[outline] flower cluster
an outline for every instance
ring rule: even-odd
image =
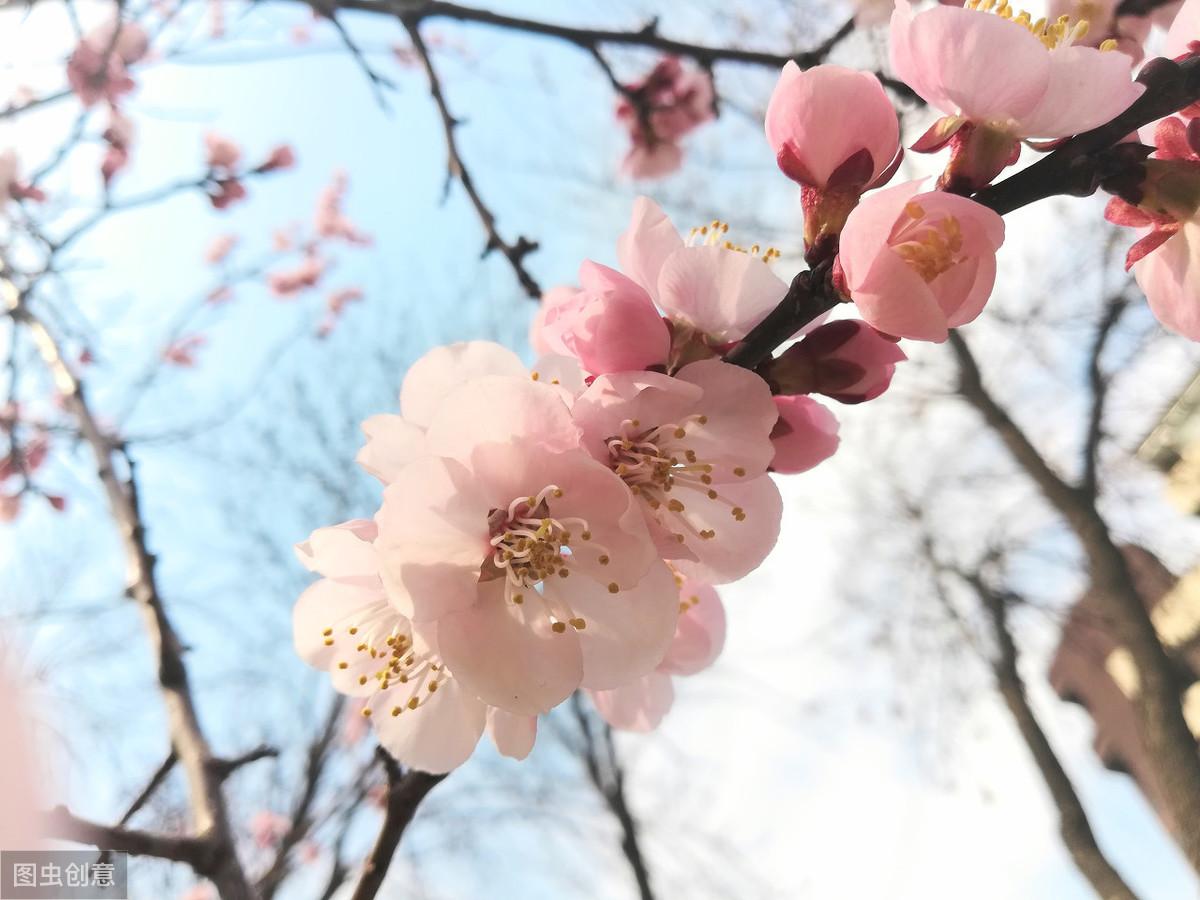
[[[622,173],[630,178],[647,179],[663,177],[677,170],[682,163],[683,151],[679,142],[687,134],[714,117],[714,94],[711,79],[707,73],[685,67],[677,57],[664,57],[642,80],[622,86],[622,97],[617,106],[616,118],[629,133],[630,147],[622,163]]]
[[[872,401],[887,390],[904,355],[900,338],[937,342],[980,315],[992,291],[1005,227],[1000,215],[971,195],[990,184],[1033,137],[1055,142],[1108,121],[1139,97],[1129,56],[1111,39],[1087,45],[1088,24],[1064,18],[1048,23],[989,0],[918,10],[897,0],[890,27],[892,67],[941,116],[912,148],[921,153],[951,150],[941,176],[888,186],[901,161],[898,117],[877,76],[834,66],[785,66],[766,111],[765,135],[783,174],[798,184],[805,221],[803,256],[811,268],[787,284],[775,271],[783,256],[777,248],[736,244],[727,224],[715,220],[682,234],[654,201],[640,197],[616,246],[616,268],[588,259],[578,269],[578,285],[557,287],[543,296],[529,338],[540,358],[531,369],[499,345],[474,341],[437,348],[411,366],[400,391],[400,412],[369,418],[358,462],[385,485],[375,517],[318,530],[296,549],[305,565],[322,576],[299,600],[294,639],[302,658],[331,674],[336,689],[359,698],[383,745],[408,765],[441,773],[467,760],[486,729],[501,753],[522,759],[534,745],[538,717],[583,689],[613,727],[644,731],[657,725],[673,700],[672,676],[694,674],[713,662],[724,643],[725,613],[713,587],[740,579],[761,564],[778,538],[783,504],[774,477],[810,469],[837,450],[837,421],[814,393],[844,404]],[[1188,110],[1157,125],[1155,159],[1129,154],[1139,166],[1109,216],[1152,229],[1136,251],[1139,281],[1175,298],[1150,302],[1163,320],[1185,332],[1199,329],[1193,284],[1200,219],[1200,131]],[[631,134],[647,124],[667,140],[692,126],[711,100],[672,62],[635,89],[648,103]],[[1182,54],[1194,53],[1198,0],[1186,0],[1167,39]],[[859,316],[826,321],[821,312],[850,302]],[[793,311],[814,298],[821,301],[806,318]]]

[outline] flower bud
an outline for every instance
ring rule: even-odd
[[[908,359],[893,337],[882,334],[863,322],[854,320],[840,320],[817,328],[760,370],[775,394],[821,393],[843,403],[859,403],[876,398],[889,387],[897,363]]]
[[[837,449],[839,442],[837,420],[831,412],[815,400],[803,395],[773,397],[779,415],[770,437],[775,452],[771,466],[772,471],[785,474],[798,473],[812,468],[832,455]]]
[[[822,65],[803,71],[791,61],[784,68],[769,103],[765,121],[766,135],[783,173],[801,185],[805,219],[805,247],[811,249],[823,238],[837,235],[860,195],[869,187],[886,182],[899,158],[899,128],[896,112],[875,75],[833,65]]]
[[[670,349],[670,336],[667,326],[646,291],[630,279],[610,268],[587,260],[581,267],[579,274],[581,289],[571,297],[559,293],[553,306],[547,303],[538,332],[540,341],[547,347],[576,357],[587,372],[594,375],[623,371],[636,371],[665,363]]]
[[[920,193],[921,180],[883,190],[864,200],[850,215],[841,237],[839,257],[840,285],[857,307],[862,318],[877,330],[902,337],[939,342],[945,341],[949,329],[976,319],[986,303],[996,278],[996,252],[1004,240],[1004,221],[995,212],[967,198],[939,191]]]

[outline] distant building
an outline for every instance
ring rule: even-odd
[[[1067,620],[1050,671],[1050,683],[1061,698],[1086,707],[1095,724],[1094,749],[1106,767],[1131,775],[1170,831],[1175,826],[1164,803],[1159,782],[1141,741],[1132,700],[1139,690],[1137,671],[1127,651],[1119,645],[1097,604],[1094,591],[1090,591],[1077,602]],[[1154,625],[1177,666],[1186,717],[1194,734],[1200,735],[1200,567],[1177,579],[1152,553],[1136,545],[1122,548]],[[1194,398],[1200,402],[1200,388]]]
[[[1173,503],[1190,515],[1200,515],[1200,374],[1196,375],[1167,411],[1137,451],[1137,457],[1166,474],[1168,482],[1167,492]]]

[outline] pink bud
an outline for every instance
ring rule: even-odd
[[[831,412],[815,400],[803,395],[773,397],[780,415],[771,433],[771,440],[775,453],[771,466],[772,471],[787,474],[807,471],[834,454],[839,444],[837,420]]]
[[[548,346],[557,347],[578,358],[586,371],[594,375],[623,371],[636,371],[665,363],[670,347],[670,335],[667,327],[645,290],[628,278],[612,269],[587,260],[580,268],[579,278],[582,288],[575,296],[547,309],[541,333]]]
[[[920,193],[920,180],[883,190],[865,199],[850,215],[841,236],[839,259],[844,289],[855,302],[863,319],[877,330],[907,338],[944,342],[950,329],[970,322],[980,314],[991,292],[996,272],[996,252],[1004,240],[1004,221],[995,212],[967,198],[940,191]]]
[[[862,322],[854,320],[841,320],[817,328],[766,366],[762,373],[776,394],[821,393],[843,403],[859,403],[876,398],[887,389],[894,374],[896,363],[908,359],[894,338],[884,335]]]
[[[238,145],[230,139],[214,132],[209,132],[204,137],[207,164],[210,168],[233,169],[239,161],[241,156],[241,151]]]
[[[765,121],[766,136],[785,175],[797,182],[821,190],[840,187],[857,187],[860,191],[884,173],[899,151],[899,126],[896,112],[875,75],[834,65],[822,65],[803,71],[793,62],[787,62],[768,104]],[[848,180],[838,185],[834,177],[847,162],[865,149],[866,164],[842,175]]]
[[[295,163],[295,155],[293,149],[288,145],[280,145],[273,149],[267,159],[259,168],[259,172],[267,172],[291,168]]]

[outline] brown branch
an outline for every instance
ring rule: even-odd
[[[617,821],[622,833],[622,850],[634,876],[641,900],[654,900],[655,896],[652,886],[649,869],[640,845],[639,828],[626,800],[624,784],[624,772],[619,760],[610,727],[603,722],[598,736],[581,694],[577,692],[572,697],[572,706],[584,743],[582,757],[588,776]]]
[[[426,795],[447,776],[440,774],[433,774],[412,770],[403,773],[399,764],[380,750],[387,773],[388,792],[383,824],[375,844],[365,862],[362,876],[349,900],[373,900],[380,889],[403,833],[414,817],[418,807]]]
[[[43,817],[42,825],[47,835],[55,838],[96,847],[100,849],[158,858],[188,864],[198,872],[209,867],[210,844],[197,837],[165,835],[117,826],[104,826],[75,816],[62,806],[53,809]]]
[[[1068,483],[1052,469],[1022,429],[988,391],[974,357],[962,336],[951,330],[949,344],[960,366],[959,394],[973,406],[1080,541],[1097,600],[1115,625],[1115,638],[1130,651],[1139,673],[1140,688],[1134,702],[1146,748],[1162,782],[1165,801],[1175,824],[1176,838],[1193,868],[1200,872],[1200,752],[1182,713],[1179,684],[1129,568],[1096,504],[1094,495]]]
[[[123,445],[104,432],[90,408],[82,381],[75,374],[50,330],[29,308],[11,281],[0,282],[12,320],[28,329],[54,381],[66,410],[74,417],[81,437],[91,450],[125,554],[127,570],[126,593],[140,609],[156,660],[159,687],[166,709],[170,742],[187,778],[195,837],[210,849],[197,872],[213,880],[224,900],[252,900],[255,896],[236,855],[229,818],[210,746],[201,728],[191,692],[181,644],[168,617],[155,573],[156,559],[149,549],[138,494],[134,462]]]
[[[309,746],[301,789],[289,817],[290,826],[281,839],[271,866],[258,881],[257,888],[263,900],[270,900],[290,872],[290,855],[292,850],[306,837],[312,826],[311,812],[319,784],[329,758],[329,753],[344,707],[344,699],[339,695],[331,705],[324,722]]]
[[[482,198],[464,161],[458,148],[455,133],[459,123],[450,111],[429,51],[419,31],[419,17],[413,18],[401,13],[401,21],[409,35],[414,49],[421,61],[428,79],[430,94],[437,107],[443,126],[447,150],[448,179],[457,179],[462,185],[486,232],[487,241],[482,255],[498,250],[507,260],[525,293],[533,300],[539,300],[543,291],[524,265],[525,258],[538,247],[537,243],[519,235],[515,243],[509,243],[498,231],[495,216]]]
[[[1025,685],[1018,668],[1018,651],[1008,622],[1008,605],[1013,598],[991,590],[977,573],[958,573],[971,587],[989,614],[998,652],[991,664],[998,688],[1057,808],[1061,837],[1077,867],[1102,900],[1136,900],[1136,896],[1109,861],[1098,845],[1082,802],[1038,720],[1028,700]]]
[[[430,19],[445,19],[562,40],[588,52],[604,46],[636,47],[690,59],[708,70],[716,63],[734,63],[780,69],[789,61],[794,61],[803,69],[822,63],[838,44],[853,31],[853,21],[848,22],[814,48],[782,53],[778,52],[702,44],[669,38],[659,33],[657,20],[652,20],[642,28],[630,30],[603,29],[571,26],[504,14],[454,3],[431,0],[337,0],[337,8],[362,12],[399,16],[417,24]],[[876,72],[882,83],[908,101],[924,103],[908,85],[881,72]]]

